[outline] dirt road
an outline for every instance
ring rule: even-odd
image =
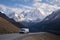
[[[60,40],[60,36],[58,36],[48,33],[48,34],[43,32],[41,33],[34,33],[22,34],[17,33],[13,34],[6,34],[0,35],[0,40]]]

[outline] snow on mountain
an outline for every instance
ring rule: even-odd
[[[50,5],[46,3],[41,3],[37,2],[32,6],[34,6],[39,10],[40,10],[43,15],[48,16],[49,15],[54,11],[58,9],[60,9],[60,7],[55,5]]]
[[[42,13],[37,9],[28,10],[19,8],[13,8],[2,5],[0,5],[0,11],[4,12],[9,18],[13,18],[14,20],[18,22],[23,21],[29,21],[27,22],[32,21],[37,21],[39,18],[39,21],[43,19],[44,18],[44,14],[43,16]]]
[[[20,8],[15,7],[17,8],[13,7],[11,7],[3,5],[0,4],[0,11],[6,14],[9,18],[13,18],[15,21],[20,22],[39,22],[43,20],[47,15],[51,14],[51,12],[55,10],[60,8],[60,7],[49,5],[47,4],[43,4],[39,3],[39,5],[35,4],[34,6],[37,6],[32,9],[28,9]],[[25,5],[25,7],[26,7],[26,6]],[[29,8],[30,8],[30,7],[29,6]]]
[[[60,23],[56,21],[59,20],[60,20],[60,9],[53,11],[51,15],[47,16],[44,20],[44,21],[48,21],[48,22],[56,20],[55,22]],[[51,19],[51,20],[50,21],[50,19]]]
[[[31,33],[32,32],[47,32],[60,35],[60,8],[59,10],[53,11],[52,14],[51,14],[44,19],[43,21],[36,24],[29,27]],[[49,18],[48,19],[48,20],[45,19]]]
[[[37,9],[33,9],[33,10],[28,11],[30,12],[23,13],[25,18],[27,19],[25,20],[36,21],[39,19],[40,22],[45,16]]]

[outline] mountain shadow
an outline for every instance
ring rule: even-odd
[[[30,27],[29,26],[30,32],[47,32],[55,34],[59,34],[60,36],[60,9],[58,10],[51,13],[53,14],[51,14],[44,19],[43,21],[36,24]]]
[[[11,23],[19,28],[24,27],[25,27],[22,23],[18,22],[15,21],[15,20],[8,17],[3,13],[0,12],[0,17],[4,18],[5,19]]]

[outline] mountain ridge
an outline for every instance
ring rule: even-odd
[[[24,25],[20,23],[15,21],[14,19],[8,18],[5,14],[0,12],[0,17],[2,17],[11,23],[20,28],[20,27],[24,27]]]
[[[50,33],[59,34],[60,35],[60,27],[59,27],[60,26],[60,10],[59,10],[52,12],[52,14],[46,17],[42,22],[40,22],[30,27],[29,26],[30,32],[50,32]],[[57,16],[57,17],[56,17]],[[47,18],[48,18],[48,19]],[[47,19],[47,20],[46,19]]]

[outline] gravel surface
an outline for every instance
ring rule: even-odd
[[[45,39],[46,37],[50,37],[50,40],[51,40],[52,37],[52,40],[60,40],[59,38],[60,38],[60,36],[57,36],[53,34],[50,34],[50,33],[47,34],[47,33],[42,32],[42,33],[27,33],[27,34],[19,34],[19,33],[15,33],[15,34],[3,34],[3,35],[0,35],[0,40],[37,40],[38,39],[38,40],[42,40],[43,39],[43,40],[49,40],[49,38],[48,39]],[[44,37],[42,39],[39,38]],[[45,35],[43,36],[43,35]],[[47,35],[47,36],[46,35]],[[50,35],[50,36],[49,35]],[[33,37],[32,37],[33,36]],[[46,36],[46,37],[45,36]],[[56,36],[56,37],[55,36]]]

